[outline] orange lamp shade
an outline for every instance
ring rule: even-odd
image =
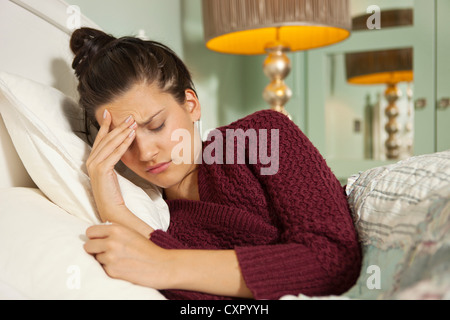
[[[333,44],[349,37],[350,33],[348,30],[335,27],[325,26],[308,26],[292,26],[261,28],[235,32],[216,37],[210,40],[206,44],[207,48],[214,51],[225,53],[236,54],[253,55],[266,53],[266,47],[279,43],[287,47],[292,51],[308,50]]]
[[[266,53],[266,48],[276,45],[281,45],[288,48],[292,51],[306,50],[326,46],[342,41],[349,37],[352,23],[349,11],[349,0],[203,0],[203,12],[206,46],[211,50],[224,53],[250,55]]]
[[[413,48],[406,48],[400,49],[366,52],[362,52],[346,54],[346,61],[347,81],[351,84],[369,85],[380,84],[395,84],[401,82],[410,82],[414,80],[413,63]]]

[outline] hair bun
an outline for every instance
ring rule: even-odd
[[[83,27],[74,31],[71,37],[70,43],[70,47],[75,56],[73,61],[72,66],[78,78],[85,72],[89,64],[87,62],[93,58],[97,53],[107,45],[117,39],[112,36],[107,34],[102,31],[90,28]]]

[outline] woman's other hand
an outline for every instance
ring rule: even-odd
[[[88,239],[84,246],[86,252],[93,255],[96,259],[103,267],[106,273],[112,278],[125,280],[130,282],[136,284],[156,289],[163,289],[168,283],[171,272],[168,267],[170,259],[169,251],[161,248],[138,233],[126,227],[115,224],[110,225],[98,225],[88,228],[86,232]]]
[[[132,283],[160,290],[168,290],[173,289],[203,292],[209,294],[252,299],[253,295],[246,285],[241,272],[235,250],[215,250],[163,249],[153,242],[130,229],[113,223],[112,225],[99,225],[88,228],[86,234],[89,239],[84,246],[85,250],[96,258],[110,277],[128,281]]]

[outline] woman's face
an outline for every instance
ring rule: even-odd
[[[200,119],[201,114],[199,102],[193,90],[186,90],[186,102],[181,105],[169,94],[162,92],[156,85],[138,84],[110,104],[100,106],[96,112],[96,119],[101,124],[103,112],[107,109],[112,117],[111,130],[123,123],[131,115],[137,124],[135,140],[123,156],[121,160],[127,167],[146,180],[153,184],[165,189],[177,187],[183,179],[193,172],[196,166],[195,162],[196,154],[199,150],[197,143],[194,147],[194,140],[198,135],[194,135],[195,129],[194,122]],[[172,138],[174,132],[180,132],[179,128],[185,130],[181,131],[189,134],[191,149],[190,155],[186,155],[190,148],[185,148],[180,152],[180,137]],[[190,157],[190,161],[186,161],[186,156]]]

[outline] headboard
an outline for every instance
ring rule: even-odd
[[[76,79],[71,68],[73,57],[69,47],[70,36],[73,29],[80,26],[88,26],[100,29],[97,25],[82,15],[76,7],[72,6],[61,0],[1,0],[0,5],[0,71],[11,73],[54,87],[69,96],[77,98],[76,87]],[[36,187],[27,173],[14,147],[0,115],[0,187]]]

